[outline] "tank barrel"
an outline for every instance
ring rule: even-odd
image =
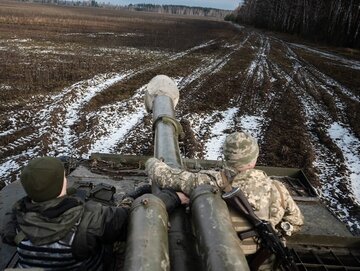
[[[145,104],[148,111],[153,113],[154,141],[154,157],[163,159],[165,163],[172,167],[181,168],[182,164],[178,141],[178,137],[181,132],[181,126],[175,117],[175,109],[179,96],[179,92],[173,80],[164,75],[160,75],[155,77],[149,82],[145,98]]]
[[[203,270],[220,270],[224,271],[243,270],[249,270],[248,264],[241,248],[239,240],[231,223],[229,213],[226,205],[218,193],[211,192],[211,186],[207,186],[205,190],[201,186],[192,193],[191,198],[192,223],[194,226],[197,243],[197,250],[201,255],[195,252],[194,234],[192,230],[188,230],[192,228],[184,208],[178,208],[170,217],[169,243],[171,270],[180,271],[199,270],[200,262],[202,266]],[[179,92],[174,81],[165,75],[160,75],[155,77],[149,82],[145,96],[145,105],[148,112],[153,112],[154,140],[154,156],[157,158],[162,158],[167,165],[174,168],[182,168],[182,161],[179,148],[178,139],[179,135],[182,131],[181,126],[175,118],[175,107],[179,98]],[[156,186],[152,188],[156,193]]]
[[[153,119],[155,127],[154,150],[155,151],[154,156],[157,158],[161,158],[169,165],[177,168],[181,168],[182,164],[179,147],[178,146],[178,133],[180,132],[178,129],[179,126],[176,120],[171,98],[166,96],[157,96],[154,100],[154,104]],[[166,144],[161,143],[166,141]]]
[[[179,97],[179,91],[174,81],[165,75],[160,75],[155,77],[149,82],[145,96],[145,104],[147,111],[153,113],[154,147],[154,157],[162,159],[165,163],[174,168],[182,168],[182,161],[178,142],[178,138],[182,130],[180,123],[175,119],[175,110]],[[199,261],[195,250],[194,241],[194,237],[191,232],[189,220],[184,208],[177,208],[170,216],[169,220],[171,226],[168,233],[170,262],[172,271],[186,271],[199,270]],[[155,192],[158,188],[153,182],[153,192]]]

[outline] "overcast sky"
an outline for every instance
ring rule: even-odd
[[[109,2],[113,4],[124,5],[141,3],[158,4],[162,4],[183,5],[192,6],[209,7],[223,9],[234,10],[239,4],[242,0],[185,0],[181,1],[177,0],[96,0],[101,3],[102,2],[108,3]]]

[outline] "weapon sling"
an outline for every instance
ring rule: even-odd
[[[288,248],[284,246],[276,232],[268,221],[262,220],[256,215],[246,197],[239,187],[237,187],[228,192],[224,193],[222,197],[226,202],[238,212],[246,217],[250,223],[254,226],[254,229],[249,230],[238,234],[239,238],[242,240],[250,237],[257,236],[261,239],[261,248],[254,256],[254,257],[249,264],[251,270],[257,270],[264,261],[273,253],[275,254],[280,261],[280,266],[286,270],[298,270],[298,269]]]

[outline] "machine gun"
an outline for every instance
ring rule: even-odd
[[[134,201],[132,209],[137,209],[131,212],[130,216],[128,241],[125,262],[125,270],[140,270],[144,265],[149,270],[170,270],[174,271],[209,270],[230,271],[249,270],[245,256],[240,246],[240,242],[232,225],[226,204],[221,198],[220,192],[215,190],[210,185],[197,188],[191,195],[191,214],[187,213],[185,208],[179,207],[171,214],[168,220],[160,203],[153,204],[151,213],[147,211],[149,203],[141,204],[141,197]],[[153,114],[154,148],[154,156],[162,160],[171,167],[179,169],[183,168],[178,142],[178,138],[181,131],[181,126],[175,118],[175,107],[179,98],[179,92],[175,83],[168,76],[160,75],[152,79],[147,86],[145,101],[146,109]],[[153,181],[153,194],[160,188]],[[163,223],[155,225],[159,215]],[[169,220],[170,229],[163,227]]]
[[[239,234],[240,239],[245,239],[249,237],[257,236],[260,238],[262,247],[257,253],[252,261],[249,265],[251,270],[257,270],[264,260],[272,254],[275,254],[279,260],[279,263],[283,270],[294,271],[298,270],[297,266],[296,266],[292,255],[289,249],[285,247],[278,234],[269,222],[261,219],[255,214],[249,202],[244,194],[239,187],[237,187],[228,192],[223,194],[223,199],[233,208],[242,215],[245,215],[248,220],[254,227],[254,229]]]

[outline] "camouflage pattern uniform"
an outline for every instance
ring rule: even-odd
[[[254,169],[248,169],[236,175],[232,182],[232,187],[238,187],[242,190],[253,208],[255,213],[258,217],[271,223],[273,227],[279,230],[285,235],[289,236],[298,231],[299,231],[303,223],[303,217],[300,210],[284,185],[280,181],[272,180],[263,171]],[[252,228],[252,225],[244,218],[240,215],[230,210],[231,217],[234,227],[237,232],[241,232],[246,231]],[[256,252],[258,248],[256,240],[252,238],[243,240],[242,245],[245,254],[252,254]],[[287,225],[289,229],[285,230],[281,227],[282,225],[286,226]]]
[[[287,226],[286,230],[282,229],[283,233],[290,236],[293,233],[299,231],[303,223],[303,216],[297,205],[291,197],[289,192],[281,182],[270,179],[264,171],[253,169],[259,154],[259,148],[256,139],[247,133],[240,133],[236,132],[227,136],[223,148],[225,158],[227,165],[234,168],[238,173],[233,179],[231,183],[233,187],[239,187],[243,191],[258,217],[265,220],[269,221],[274,227],[285,222]],[[245,229],[237,229],[240,231]]]
[[[151,180],[156,182],[161,187],[170,187],[178,191],[181,191],[188,195],[199,185],[204,184],[209,184],[218,187],[223,190],[230,184],[234,187],[240,187],[247,197],[255,212],[260,218],[269,221],[273,226],[279,228],[282,222],[288,222],[289,229],[284,234],[289,235],[300,230],[301,225],[303,225],[303,217],[298,207],[283,184],[277,181],[270,179],[264,171],[253,169],[252,167],[246,168],[247,165],[251,164],[255,165],[259,152],[259,148],[256,140],[247,133],[234,133],[227,136],[223,149],[226,163],[226,167],[222,171],[208,170],[204,170],[194,173],[180,169],[176,169],[172,168],[155,158],[149,159],[146,164],[147,173]],[[230,210],[231,217],[236,231],[241,232],[249,229],[252,227],[247,220]],[[255,253],[258,247],[257,242],[252,238],[248,238],[243,241],[243,249],[245,254],[250,254]],[[223,175],[232,176],[227,179]]]
[[[198,186],[202,184],[210,184],[216,186],[222,187],[224,186],[221,174],[220,172],[211,170],[203,170],[197,173],[193,173],[182,169],[172,168],[163,162],[155,158],[150,158],[146,163],[146,170],[148,175],[152,181],[157,183],[161,188],[169,187],[177,191],[181,191],[188,195]]]
[[[249,169],[236,175],[231,183],[232,187],[240,187],[247,197],[255,212],[260,218],[271,222],[274,227],[282,221],[288,221],[294,228],[286,234],[290,236],[292,232],[298,231],[303,223],[303,218],[299,209],[286,188],[282,183],[270,179],[263,170]],[[220,171],[208,170],[203,170],[197,173],[193,173],[185,170],[172,168],[155,158],[150,158],[147,163],[147,173],[151,180],[156,182],[161,187],[169,187],[177,191],[181,191],[188,195],[198,186],[202,184],[209,184],[218,187],[223,190],[226,186]]]

